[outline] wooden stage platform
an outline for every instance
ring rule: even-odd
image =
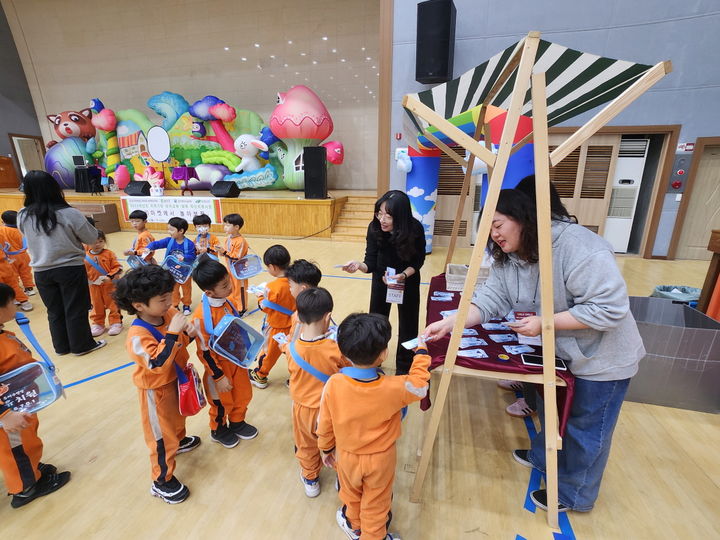
[[[313,236],[317,238],[330,238],[334,226],[348,198],[352,196],[376,196],[374,191],[330,191],[328,200],[306,200],[301,192],[279,191],[260,191],[244,192],[237,198],[214,198],[207,191],[195,192],[194,198],[214,199],[219,202],[221,215],[238,212],[245,219],[245,225],[242,230],[243,235],[254,235],[280,237],[298,237]],[[121,198],[125,196],[124,192],[105,192],[101,194],[78,193],[65,189],[65,197],[69,204],[87,212],[91,205],[115,204],[120,228],[131,232],[130,223],[124,220]],[[17,189],[0,189],[0,212],[7,210],[19,210],[24,204],[24,194]],[[155,231],[165,231],[167,226],[165,220],[161,223],[148,223],[148,229]],[[169,190],[164,193],[169,197],[180,197],[182,192]],[[223,233],[222,224],[213,224],[212,232]],[[191,226],[190,235],[194,232]]]

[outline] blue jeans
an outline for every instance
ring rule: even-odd
[[[563,439],[563,449],[558,452],[558,471],[559,501],[571,509],[578,511],[590,511],[597,499],[604,470],[608,460],[613,433],[630,379],[611,381],[592,381],[576,377],[574,399]],[[528,458],[535,468],[545,472],[545,443],[543,430],[533,440]],[[544,420],[541,404],[538,411],[542,426]]]

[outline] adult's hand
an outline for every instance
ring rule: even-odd
[[[430,324],[425,329],[422,334],[424,337],[424,341],[432,341],[440,339],[449,333],[452,329],[455,323],[456,315],[453,315]]]
[[[540,335],[542,331],[542,320],[540,316],[529,316],[514,322],[505,323],[517,333],[521,335],[532,337]]]
[[[362,270],[363,263],[359,261],[349,261],[349,262],[345,264],[342,268],[342,270],[347,272],[350,273],[354,273],[358,271],[358,270]]]

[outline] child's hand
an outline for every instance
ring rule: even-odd
[[[233,387],[231,383],[229,378],[226,376],[215,382],[216,388],[219,393],[223,393],[230,392]]]
[[[29,413],[13,411],[10,411],[0,419],[4,430],[9,433],[18,432],[28,427],[30,421],[33,416]]]
[[[195,331],[195,335],[197,339],[198,345],[202,351],[208,351],[209,349],[201,331],[200,326],[201,324],[199,319],[193,319],[192,321]]]
[[[421,349],[425,349],[427,348],[426,343],[426,337],[424,334],[420,334],[417,339],[418,339],[418,344],[415,350]]]
[[[168,332],[175,334],[178,334],[183,331],[186,325],[186,320],[184,316],[178,311],[172,318],[168,326]]]
[[[227,249],[226,251],[222,246],[219,245],[214,247],[214,250],[220,254],[223,255],[227,253]]]
[[[123,254],[127,256],[135,254],[135,251],[132,249],[128,249],[123,252]]]
[[[190,321],[189,319],[186,323],[184,331],[190,337],[195,339],[198,335],[199,331],[198,326],[195,324],[196,320],[199,324],[199,319],[197,319]]]
[[[207,247],[203,246],[198,246],[196,250],[198,254],[202,254],[207,253],[208,250]]]
[[[329,468],[335,468],[336,464],[335,453],[334,449],[332,452],[326,454],[325,452],[321,452],[322,461],[325,466]]]

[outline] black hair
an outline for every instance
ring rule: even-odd
[[[137,209],[137,210],[132,211],[129,215],[129,219],[138,219],[142,220],[147,221],[148,217],[147,213],[145,211]]]
[[[375,204],[372,224],[372,229],[377,233],[379,246],[388,240],[387,236],[383,233],[377,216],[383,203],[385,204],[385,211],[393,218],[393,229],[389,234],[389,242],[396,250],[402,260],[411,260],[416,254],[416,248],[413,236],[414,232],[416,219],[413,217],[409,198],[406,193],[398,190],[390,190],[378,199]]]
[[[322,273],[317,265],[304,259],[299,259],[292,262],[292,263],[286,270],[286,277],[299,285],[307,285],[311,287],[317,287],[322,277]]]
[[[23,187],[25,195],[24,202],[26,216],[34,218],[33,226],[39,233],[40,229],[48,236],[57,226],[57,210],[70,207],[65,198],[58,182],[48,172],[37,170],[31,170],[23,177]]]
[[[3,212],[0,216],[2,220],[6,225],[10,226],[15,227],[17,223],[17,211],[13,210],[7,210]]]
[[[116,282],[113,297],[119,307],[132,315],[137,313],[132,304],[138,302],[148,305],[152,298],[173,292],[175,281],[170,272],[157,265],[146,265],[133,270]]]
[[[94,227],[96,226],[96,222],[95,219],[91,216],[85,216],[87,222]]]
[[[338,328],[337,337],[338,344],[342,354],[356,365],[366,366],[374,363],[383,350],[387,349],[392,333],[391,325],[387,317],[373,313],[354,313],[345,318]]]
[[[210,290],[217,286],[220,281],[225,278],[228,274],[226,266],[219,262],[209,257],[203,257],[198,263],[192,273],[192,278],[201,290]]]
[[[107,242],[107,238],[105,232],[99,229],[97,230],[98,234],[98,240],[102,240]]]
[[[15,293],[12,287],[4,283],[0,283],[0,307],[6,307],[10,302],[14,301],[15,297]]]
[[[208,215],[204,214],[198,214],[193,217],[192,221],[193,225],[197,226],[198,225],[211,225],[212,222],[210,217]]]
[[[241,229],[244,225],[244,221],[241,215],[237,213],[232,213],[225,216],[224,217],[222,222],[237,226]]]
[[[289,266],[291,258],[287,249],[281,245],[273,245],[264,252],[263,259],[264,265],[274,265],[284,270]]]
[[[305,324],[310,324],[319,321],[328,313],[332,312],[334,306],[332,297],[326,289],[319,287],[315,287],[301,292],[296,299],[297,310],[299,321]]]
[[[536,210],[534,202],[528,195],[516,189],[505,189],[500,191],[496,212],[503,214],[519,224],[521,228],[520,243],[517,254],[520,258],[532,263],[538,263],[538,251],[537,228]],[[488,241],[488,246],[495,260],[502,262],[508,260],[508,254],[504,253],[498,244],[490,237]]]
[[[556,188],[552,182],[550,182],[550,195],[551,215],[552,219],[568,221],[578,223],[576,216],[570,214],[562,201]],[[527,195],[535,202],[536,201],[535,174],[524,177],[518,184],[515,189],[520,191]]]
[[[188,229],[188,222],[184,218],[178,217],[173,217],[168,221],[168,225],[173,227],[178,230],[182,230],[184,234]]]

